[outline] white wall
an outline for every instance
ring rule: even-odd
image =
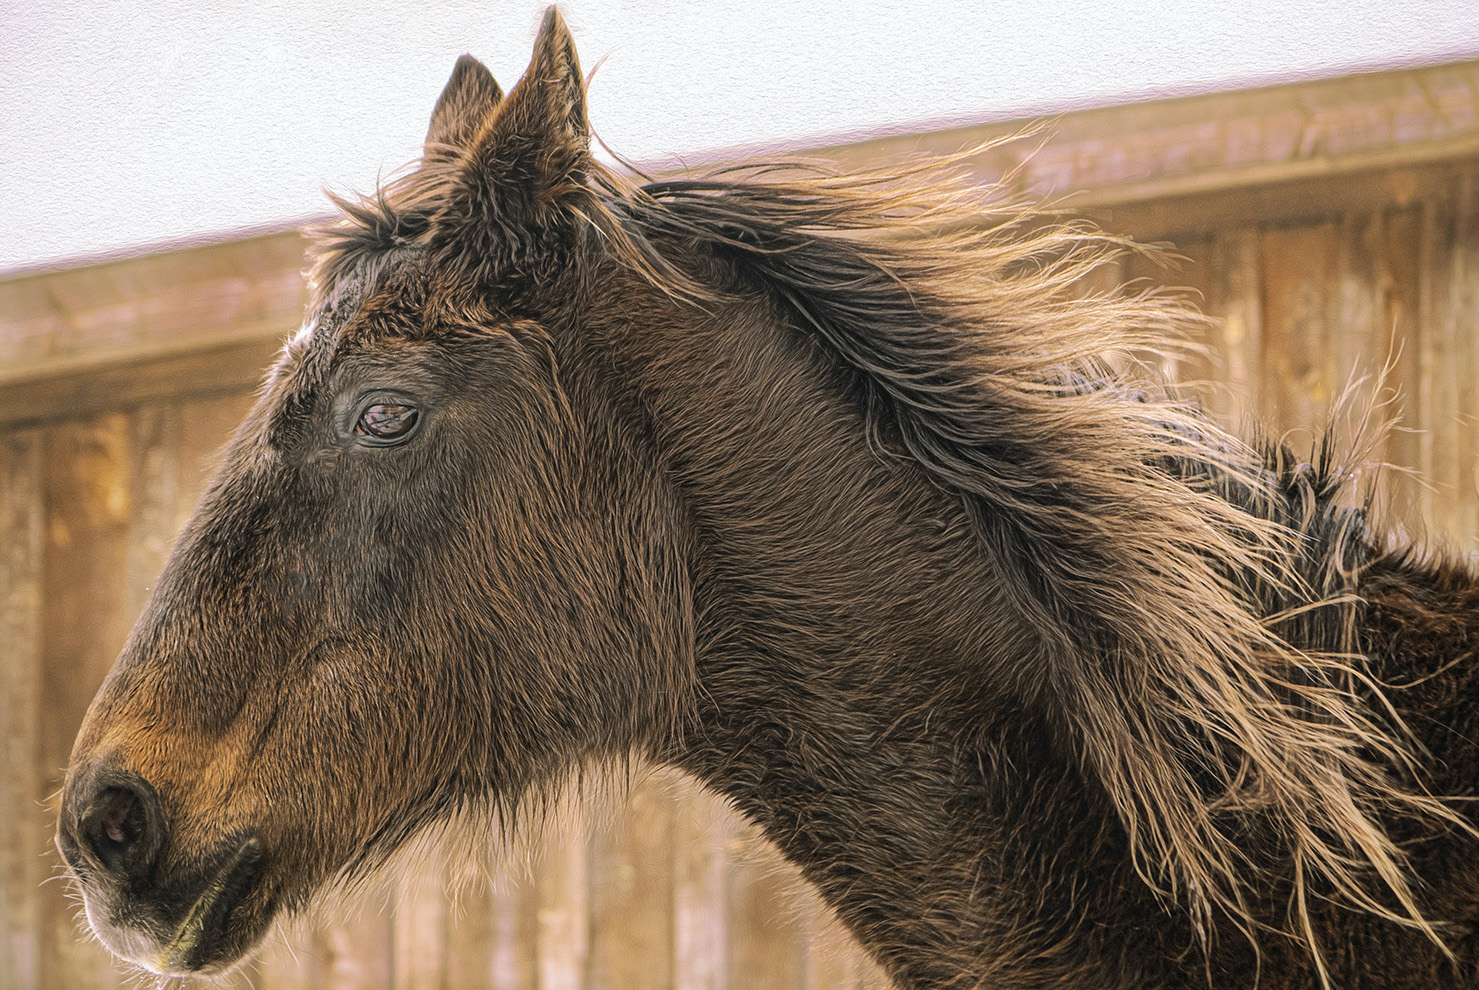
[[[25,10],[10,2],[0,12],[0,271],[258,226],[279,226],[326,209],[319,188],[366,189],[417,154],[427,115],[456,55],[467,49],[486,61],[507,88],[522,70],[543,5],[539,0],[379,4],[347,0],[142,0],[54,0]],[[1479,55],[1479,4],[1471,0],[1187,0],[887,2],[883,0],[571,0],[564,7],[588,69],[605,58],[591,91],[593,125],[612,148],[641,161],[733,145],[802,143],[821,136],[964,122],[1124,99]]]

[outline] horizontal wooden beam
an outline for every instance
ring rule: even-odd
[[[122,363],[220,347],[229,342],[287,334],[301,323],[306,294],[301,273],[305,244],[302,232],[293,230],[207,245],[0,280],[0,385],[41,375],[55,375],[104,363]]]
[[[1067,199],[1072,206],[1099,207],[1343,176],[1373,170],[1412,167],[1479,154],[1479,60],[1082,110],[1038,120],[1017,119],[881,138],[816,150],[849,169],[926,155],[949,155],[987,144],[994,145],[969,161],[981,184],[1004,182],[1009,189],[1036,199]],[[1000,143],[1035,126],[1037,137]]]
[[[1370,211],[1374,203],[1400,210],[1416,202],[1438,205],[1458,203],[1479,181],[1479,153],[1455,159],[1308,178],[1304,180],[1252,185],[1238,190],[1214,189],[1146,199],[1096,203],[1071,201],[1070,212],[1090,218],[1107,230],[1141,240],[1178,242],[1201,239],[1221,228],[1262,224],[1293,225],[1323,217]]]
[[[283,341],[281,334],[186,350],[134,357],[130,360],[75,366],[0,383],[0,424],[14,427],[85,416],[162,400],[174,401],[247,392],[259,384]]]

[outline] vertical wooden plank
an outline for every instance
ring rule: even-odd
[[[708,793],[691,777],[679,777],[674,784],[674,985],[677,990],[726,990],[729,920],[727,914],[727,852],[737,826],[737,817],[718,797]]]
[[[1384,238],[1385,218],[1380,211],[1344,215],[1339,224],[1333,299],[1332,339],[1327,363],[1336,395],[1348,383],[1364,378],[1371,387],[1386,358],[1382,300],[1379,282],[1380,248]]]
[[[1211,349],[1221,366],[1220,387],[1208,390],[1208,406],[1231,425],[1251,423],[1263,405],[1260,358],[1263,348],[1262,280],[1259,259],[1259,232],[1253,228],[1233,228],[1219,231],[1212,238],[1208,259],[1208,286],[1209,310],[1220,319],[1212,330]]]
[[[58,794],[73,741],[86,709],[123,642],[133,619],[120,575],[127,572],[129,527],[132,515],[131,424],[128,415],[113,413],[50,428],[44,461],[47,497],[43,640],[45,657],[43,685],[41,762],[45,772],[44,795]],[[51,987],[106,987],[119,985],[123,978],[105,951],[94,942],[80,938],[74,907],[58,885],[47,885],[42,978]],[[58,811],[54,800],[48,803],[52,816]]]
[[[1458,383],[1457,440],[1455,451],[1457,502],[1451,521],[1451,530],[1458,548],[1467,552],[1479,551],[1479,175],[1470,169],[1457,182],[1453,242],[1453,283],[1450,306],[1455,360],[1455,378]]]
[[[37,776],[28,805],[37,808],[35,852],[42,865],[56,862],[48,843],[56,806],[42,810],[39,799],[59,789],[73,737],[90,698],[114,659],[174,538],[179,512],[178,415],[166,404],[54,427],[49,431],[44,478],[47,511],[44,527],[47,550],[44,632],[47,678],[33,702],[13,709],[19,717],[40,718],[34,754],[27,764]],[[74,919],[76,908],[56,883],[31,899],[43,901],[47,921],[45,963],[47,985],[112,985],[132,978],[129,968],[115,962],[83,935]],[[251,977],[250,966],[230,978],[228,985],[244,985]]]
[[[454,990],[494,990],[498,932],[495,919],[495,896],[490,869],[490,851],[477,844],[483,841],[479,835],[460,847],[459,854],[449,865],[446,883],[450,898],[448,922],[444,945],[445,956],[443,964],[446,985]]]
[[[216,470],[221,452],[235,429],[254,403],[255,395],[248,393],[182,403],[178,407],[178,432],[179,452],[176,459],[178,499],[176,503],[175,532],[180,531],[193,513],[200,495]]]
[[[491,983],[493,990],[536,990],[538,983],[537,932],[537,890],[527,865],[516,867],[504,857],[495,855],[495,872],[492,886],[491,923],[494,938],[491,965]]]
[[[665,777],[648,776],[633,787],[611,827],[598,830],[594,836],[591,864],[591,895],[590,987],[594,990],[664,990],[672,985],[674,952],[673,879],[672,843],[674,838],[673,804],[664,791]]]
[[[1464,363],[1457,352],[1456,323],[1452,305],[1455,287],[1454,220],[1450,206],[1431,199],[1423,204],[1419,246],[1419,286],[1420,332],[1416,360],[1422,388],[1417,398],[1418,426],[1421,431],[1418,447],[1418,469],[1430,488],[1430,498],[1426,501],[1423,523],[1433,536],[1453,536],[1453,510],[1459,486],[1457,441],[1455,417],[1460,405],[1460,393],[1474,382],[1459,383],[1456,370]]]
[[[1268,229],[1262,235],[1263,339],[1261,370],[1264,380],[1262,403],[1271,421],[1279,431],[1300,430],[1307,438],[1326,421],[1326,413],[1337,386],[1328,362],[1333,342],[1331,291],[1336,281],[1337,227],[1328,223],[1315,226]]]
[[[584,815],[573,808],[569,801],[562,801],[558,810],[550,814],[543,832],[543,853],[535,867],[537,898],[537,990],[585,990],[589,949],[588,879],[589,871],[589,829]]]
[[[1385,353],[1392,366],[1387,379],[1394,392],[1392,413],[1397,417],[1397,427],[1388,435],[1382,457],[1399,470],[1386,472],[1381,485],[1398,519],[1421,520],[1431,492],[1423,481],[1411,474],[1420,462],[1420,442],[1418,396],[1423,388],[1417,359],[1420,351],[1419,298],[1421,209],[1410,208],[1385,212],[1376,260],[1376,276],[1380,290]]]
[[[441,863],[429,858],[426,862],[417,863],[392,889],[393,902],[390,931],[394,947],[392,985],[398,990],[449,990],[445,968],[448,947],[449,909],[445,870]]]
[[[1158,277],[1159,283],[1166,286],[1189,305],[1201,312],[1211,315],[1213,289],[1210,270],[1213,250],[1211,239],[1205,238],[1176,244],[1176,253],[1182,260],[1172,269],[1161,272]],[[1206,383],[1223,374],[1222,358],[1217,347],[1220,330],[1215,323],[1209,322],[1196,330],[1187,342],[1195,348],[1167,369],[1170,379],[1191,383]],[[1154,272],[1146,272],[1148,276],[1156,277]]]
[[[1442,273],[1435,275],[1432,267],[1439,263],[1438,205],[1430,199],[1421,204],[1418,234],[1417,272],[1418,318],[1414,344],[1414,359],[1418,383],[1413,402],[1413,421],[1417,443],[1414,467],[1423,481],[1427,496],[1422,503],[1422,526],[1425,531],[1432,532],[1440,512],[1438,504],[1440,493],[1436,490],[1439,480],[1434,469],[1436,440],[1433,431],[1438,396],[1434,387],[1435,353],[1432,338],[1436,329],[1434,320],[1439,290],[1434,281],[1445,282]]]
[[[181,421],[179,408],[172,403],[137,408],[132,417],[133,433],[131,445],[133,489],[132,514],[127,566],[120,579],[124,582],[122,605],[130,615],[137,615],[146,603],[148,595],[163,567],[178,530],[177,520],[181,513]]]
[[[785,862],[777,849],[752,826],[739,829],[730,844],[727,911],[730,922],[727,982],[730,987],[752,990],[793,990],[805,982],[805,954],[802,936],[795,924],[790,889],[798,881],[795,869]]]
[[[1386,364],[1390,357],[1383,283],[1383,247],[1386,237],[1386,218],[1382,210],[1346,214],[1340,221],[1336,251],[1335,283],[1332,287],[1332,340],[1326,356],[1327,375],[1333,386],[1332,407],[1320,421],[1310,425],[1316,429],[1332,428],[1337,446],[1351,449],[1354,457],[1364,467],[1378,463],[1385,457],[1383,430],[1396,411],[1390,383],[1384,380]],[[1374,472],[1368,468],[1362,471],[1361,484],[1369,483]]]
[[[1475,302],[1471,255],[1476,234],[1474,179],[1470,175],[1458,190],[1457,201],[1428,202],[1423,208],[1420,256],[1422,327],[1420,366],[1424,385],[1420,410],[1427,442],[1421,448],[1421,467],[1434,489],[1426,522],[1443,541],[1472,548],[1475,526],[1468,496],[1474,485],[1473,435],[1475,418]]]
[[[39,429],[14,431],[0,443],[0,643],[0,752],[5,770],[0,773],[0,912],[0,985],[27,990],[41,987],[42,885],[56,859],[49,846],[51,823],[42,800],[45,784],[40,753],[42,688],[43,444]]]

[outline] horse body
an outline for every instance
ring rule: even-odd
[[[901,987],[1138,987],[1261,986],[1433,986],[1476,982],[1479,881],[1469,806],[1430,798],[1471,793],[1479,765],[1471,653],[1479,631],[1479,579],[1461,566],[1390,553],[1349,507],[1342,468],[1297,469],[1239,446],[1157,384],[1110,371],[1099,350],[1135,347],[1192,317],[1163,300],[1068,299],[1064,291],[1106,255],[1102,238],[1017,225],[963,235],[942,194],[873,179],[721,180],[624,188],[590,161],[580,74],[568,33],[552,11],[528,74],[506,98],[480,65],[464,57],[436,108],[421,169],[347,212],[321,246],[310,322],[286,348],[78,736],[57,836],[99,937],[117,953],[161,973],[215,972],[245,955],[279,913],[302,907],[323,885],[373,869],[416,832],[464,810],[517,813],[578,767],[637,755],[682,767],[730,799],[793,859]]]

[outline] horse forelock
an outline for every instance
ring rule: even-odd
[[[332,303],[345,282],[372,286],[378,279],[380,269],[402,249],[422,244],[429,229],[448,166],[436,164],[442,159],[430,159],[403,170],[401,174],[378,187],[373,194],[343,196],[329,192],[328,197],[341,214],[336,219],[310,228],[307,278],[310,294],[309,308],[312,312]]]

